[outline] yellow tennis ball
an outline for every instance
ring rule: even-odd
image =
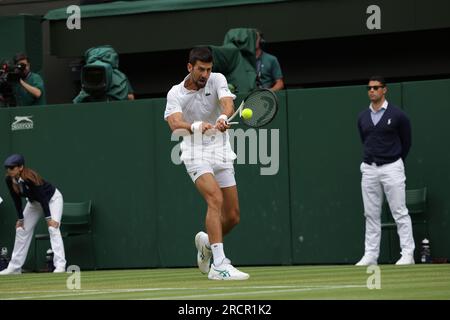
[[[244,110],[243,108],[242,114],[242,118],[246,120],[250,119],[251,118],[252,118],[253,113],[251,109],[247,108],[245,108]]]

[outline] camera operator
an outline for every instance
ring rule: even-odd
[[[44,84],[42,77],[36,73],[31,72],[29,59],[26,54],[22,53],[17,53],[14,58],[15,70],[19,73],[20,77],[18,83],[14,84],[14,91],[16,96],[17,106],[45,105],[46,103],[45,95]]]

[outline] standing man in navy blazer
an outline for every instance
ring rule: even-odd
[[[368,86],[368,95],[371,102],[369,108],[360,113],[358,117],[358,127],[364,150],[363,161],[360,168],[362,175],[361,186],[364,205],[365,225],[365,252],[363,257],[356,265],[361,266],[376,265],[379,255],[381,235],[381,216],[383,200],[384,193],[397,226],[397,231],[400,239],[401,257],[395,265],[405,265],[414,264],[414,251],[415,247],[412,230],[412,224],[405,201],[405,178],[404,161],[411,147],[411,128],[409,119],[404,112],[387,101],[385,97],[387,90],[385,80],[381,77],[375,76],[370,78]]]

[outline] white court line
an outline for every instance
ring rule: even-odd
[[[244,286],[222,287],[178,287],[170,288],[172,287],[154,288],[135,288],[113,289],[81,289],[75,291],[82,292],[105,292],[105,290],[109,292],[123,292],[128,291],[132,292],[134,291],[138,292],[139,291],[178,290],[215,290],[238,289],[254,289],[258,288],[265,289],[291,288],[297,288],[300,286],[292,285],[280,285],[278,286]],[[0,292],[0,294],[23,294],[46,293],[67,293],[69,289],[65,289],[61,290],[38,290],[16,291],[8,291]],[[317,287],[315,286],[302,286],[305,287]]]
[[[270,294],[290,292],[314,291],[327,290],[337,289],[354,288],[364,288],[367,286],[361,285],[345,285],[343,286],[335,286],[311,287],[291,289],[274,290],[262,291],[238,292],[228,293],[206,294],[197,295],[177,296],[173,296],[158,298],[144,298],[138,300],[165,300],[186,299],[190,299],[210,297],[220,297],[236,295],[241,296],[253,295],[264,294]]]
[[[361,285],[342,285],[340,286],[257,286],[225,287],[203,288],[140,288],[118,289],[113,289],[95,290],[97,289],[75,290],[71,291],[67,290],[37,291],[27,291],[9,292],[6,294],[15,294],[54,293],[60,292],[65,294],[38,295],[21,297],[6,298],[2,298],[2,300],[40,299],[46,298],[73,297],[88,295],[94,295],[109,294],[142,292],[159,291],[197,290],[199,291],[204,290],[208,291],[219,290],[235,290],[231,293],[212,293],[197,295],[159,297],[143,299],[141,300],[162,300],[181,299],[205,297],[217,296],[242,295],[247,295],[270,293],[303,291],[322,290],[366,287]],[[243,292],[239,293],[235,292],[236,289],[276,289],[274,290]]]
[[[38,295],[21,297],[5,298],[1,298],[4,300],[12,300],[33,299],[52,298],[74,296],[90,295],[109,294],[119,293],[138,292],[154,291],[187,290],[200,290],[200,288],[138,288],[134,289],[106,289],[100,290],[94,289],[86,290],[82,289],[78,290],[72,290],[48,291],[22,291],[21,293],[31,294],[38,293],[53,293],[60,292],[65,294],[45,295]],[[8,294],[16,294],[20,292],[8,292]]]
[[[62,290],[40,290],[22,291],[0,291],[0,294],[6,294],[4,295],[11,294],[26,294],[45,293],[65,293],[69,291],[68,289],[64,289]],[[83,290],[79,290],[79,291],[88,292],[86,291],[91,291],[95,292],[100,290],[98,289],[84,289]]]
[[[206,287],[177,287],[173,288],[169,287],[159,288],[135,288],[113,289],[83,289],[71,291],[72,292],[100,292],[130,292],[147,291],[170,290],[215,290],[238,289],[251,289],[260,288],[264,289],[281,288],[298,288],[298,286],[292,285],[288,285],[286,286],[253,286],[215,287],[210,288]],[[0,292],[0,294],[24,294],[47,293],[67,293],[69,289],[65,289],[61,290],[38,290],[16,291],[8,291]],[[310,287],[309,285],[304,287]]]

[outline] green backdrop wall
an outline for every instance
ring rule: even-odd
[[[11,61],[14,55],[19,52],[26,52],[30,60],[32,70],[39,73],[42,69],[42,41],[41,18],[42,17],[29,15],[19,15],[17,16],[0,16],[0,37],[1,41],[0,50],[0,61],[6,59]]]
[[[431,239],[435,256],[450,257],[450,142],[450,132],[448,121],[450,114],[450,81],[446,80],[440,81],[429,81],[406,83],[402,85],[405,109],[413,120],[414,139],[410,157],[406,167],[408,176],[408,185],[413,187],[428,186],[428,228],[427,232]]]
[[[171,162],[171,151],[178,141],[170,141],[170,131],[163,117],[165,98],[124,102],[0,109],[0,156],[3,160],[10,152],[19,152],[25,155],[28,164],[59,188],[67,202],[92,199],[96,259],[98,268],[132,268],[194,266],[196,254],[193,238],[198,231],[204,229],[205,205],[182,166]],[[333,88],[288,90],[280,93],[280,113],[271,125],[258,133],[259,141],[267,132],[269,139],[279,135],[279,169],[277,175],[260,175],[261,169],[268,166],[259,159],[256,164],[235,164],[241,208],[241,223],[225,240],[226,253],[238,265],[355,263],[363,253],[364,226],[359,167],[362,151],[356,125],[357,114],[369,105],[364,85]],[[406,164],[408,187],[428,186],[429,192],[428,229],[427,234],[431,239],[433,257],[450,257],[450,199],[448,189],[450,177],[450,151],[446,142],[450,137],[445,121],[450,115],[450,80],[440,80],[389,85],[388,100],[403,107],[411,118],[413,129],[413,146]],[[0,194],[6,201],[0,206],[0,246],[7,246],[11,252],[14,239],[15,212],[3,182]],[[80,265],[84,269],[92,267],[89,238],[67,239],[65,244],[68,263]],[[399,254],[399,248],[383,236],[381,262],[392,262]],[[45,252],[50,243],[43,243],[38,246],[37,263],[31,250],[25,268],[43,268]],[[31,116],[34,129],[10,131],[16,116]],[[419,233],[415,239],[418,244],[423,234]],[[39,229],[46,230],[42,220]],[[248,143],[243,151],[249,152]]]

